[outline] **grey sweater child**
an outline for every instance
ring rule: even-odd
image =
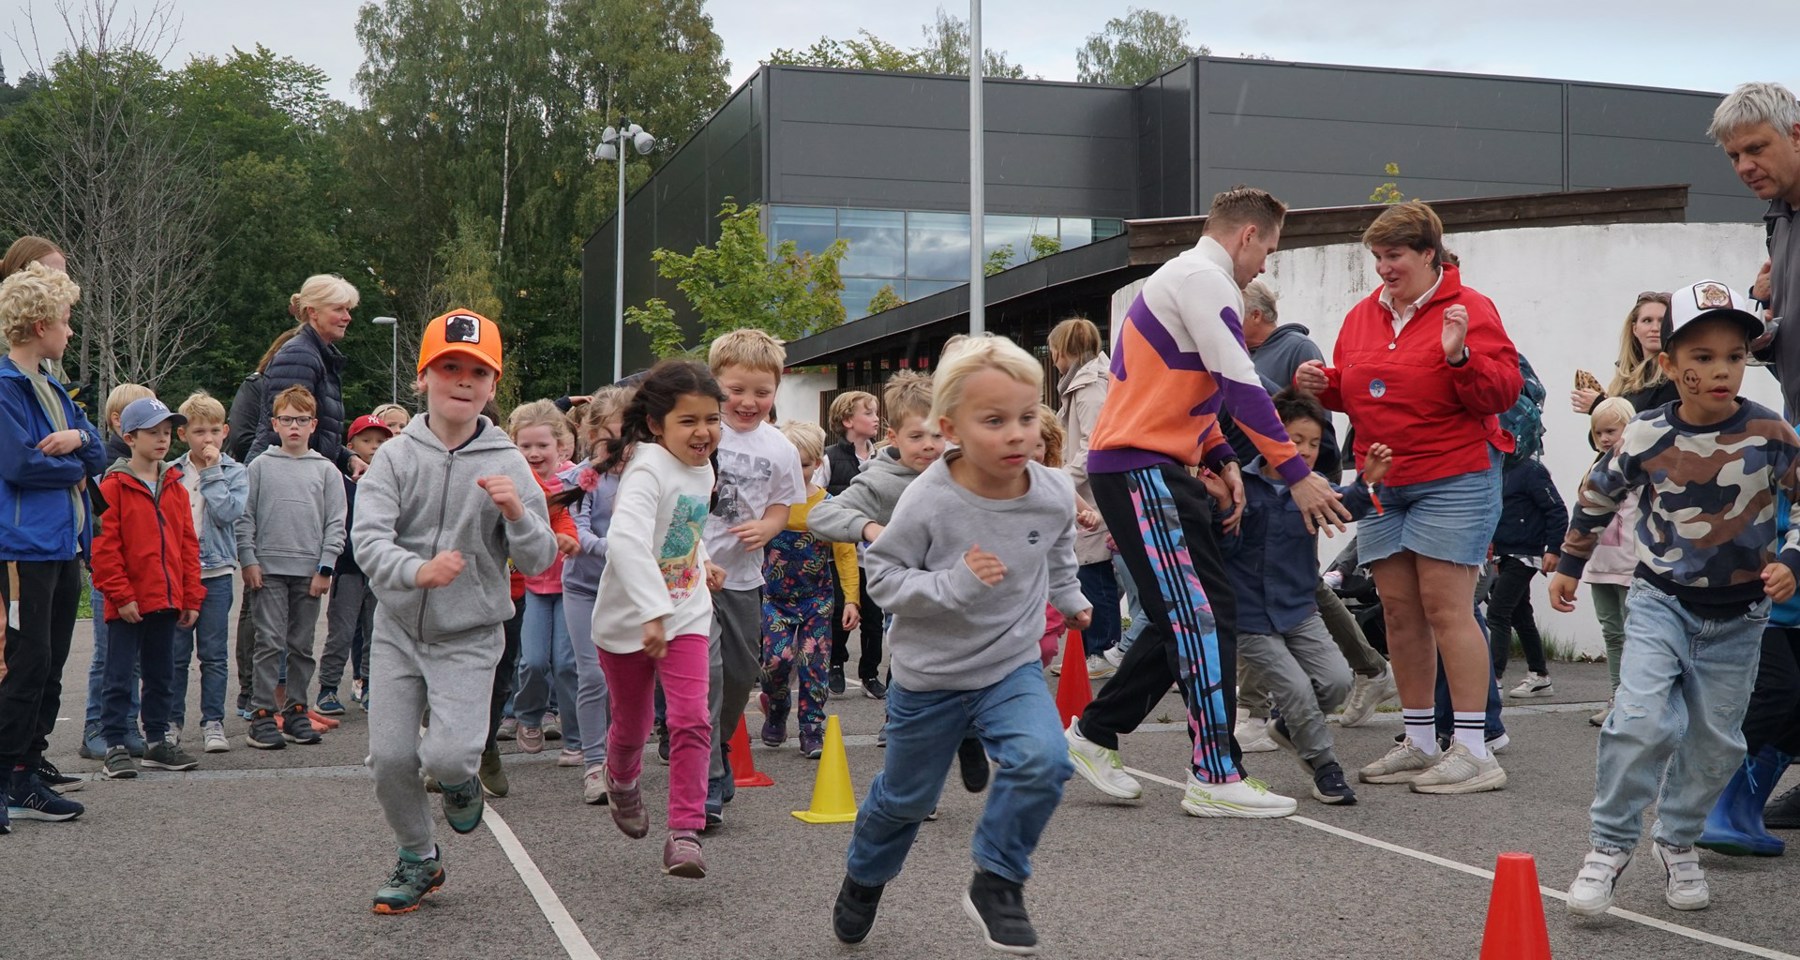
[[[889,636],[895,682],[910,690],[972,690],[987,687],[1039,657],[1039,640],[1046,629],[1045,600],[1069,618],[1091,607],[1076,578],[1073,486],[1065,474],[1032,462],[1029,466],[1030,487],[1026,495],[1006,501],[980,497],[955,482],[948,467],[960,455],[954,452],[929,467],[906,490],[884,531],[864,556],[870,596],[895,617]],[[990,587],[970,570],[963,556],[975,545],[1003,562],[1007,572],[999,584]]]
[[[247,507],[237,521],[238,562],[244,567],[260,565],[265,576],[311,576],[336,564],[345,542],[346,501],[341,472],[330,460],[310,449],[296,457],[273,445],[249,465]]]
[[[808,527],[815,536],[833,542],[862,543],[864,527],[871,522],[887,526],[903,493],[921,474],[900,463],[895,448],[889,447],[880,451],[862,464],[861,471],[841,494],[822,501],[808,515]]]

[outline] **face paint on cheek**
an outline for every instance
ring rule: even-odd
[[[1697,394],[1701,392],[1701,379],[1698,371],[1691,369],[1681,371],[1680,380],[1685,391],[1691,394]]]

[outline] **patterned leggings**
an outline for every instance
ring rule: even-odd
[[[801,734],[820,737],[823,732],[829,661],[832,638],[832,597],[786,597],[765,595],[763,604],[762,691],[770,699],[770,720],[785,720],[789,706],[789,680],[791,672],[797,674],[799,725]]]

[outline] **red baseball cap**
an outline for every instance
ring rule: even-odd
[[[367,430],[379,430],[392,437],[394,432],[384,421],[372,414],[367,414],[357,418],[352,424],[347,436],[353,438]]]

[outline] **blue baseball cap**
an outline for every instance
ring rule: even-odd
[[[120,419],[120,435],[129,434],[135,431],[156,426],[166,421],[173,421],[173,426],[181,426],[186,424],[187,418],[180,414],[172,411],[161,401],[153,397],[147,397],[132,402],[122,411]]]

